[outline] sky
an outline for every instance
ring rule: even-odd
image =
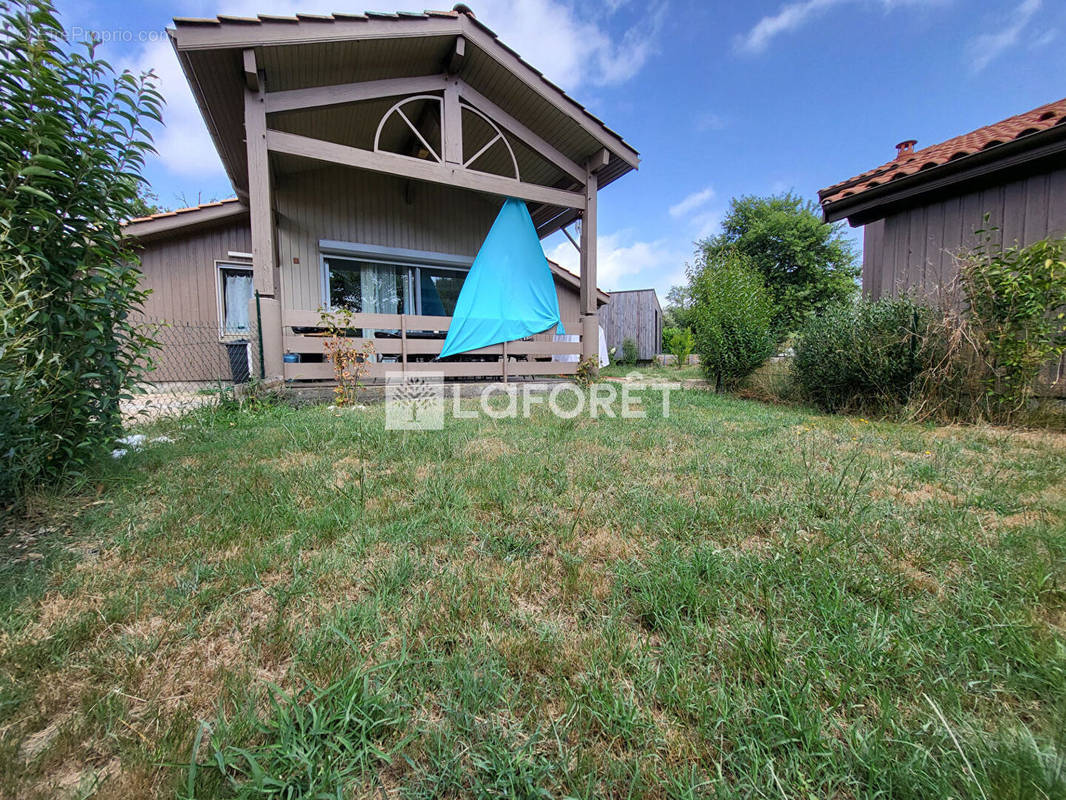
[[[469,0],[479,20],[633,145],[641,153],[641,167],[605,188],[599,197],[598,276],[603,290],[655,287],[662,299],[670,286],[681,283],[697,239],[717,233],[732,197],[790,191],[815,202],[818,190],[892,159],[897,142],[914,137],[921,148],[1066,96],[1066,2],[1059,0],[695,0]],[[101,53],[119,68],[155,71],[168,104],[146,175],[162,206],[177,207],[234,195],[164,33],[174,16],[322,13],[356,10],[317,0],[59,0],[58,9],[69,34],[81,39],[93,30],[105,40]],[[543,242],[547,255],[576,271],[579,254],[559,232]],[[371,10],[422,10],[426,5],[393,0],[393,6]],[[848,230],[859,250],[862,230]]]

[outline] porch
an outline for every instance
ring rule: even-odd
[[[443,373],[445,378],[493,378],[505,381],[518,376],[572,376],[578,368],[582,352],[582,341],[553,341],[551,334],[544,334],[472,350],[444,361],[437,361],[453,317],[398,314],[355,313],[344,319],[354,330],[375,332],[373,336],[353,336],[345,338],[345,344],[357,351],[372,346],[375,359],[365,365],[364,377],[370,381],[383,380],[388,374],[428,372]],[[281,319],[283,334],[282,343],[286,356],[283,360],[283,375],[286,381],[332,380],[336,370],[324,351],[328,334],[322,331],[322,318],[319,311],[285,311]]]

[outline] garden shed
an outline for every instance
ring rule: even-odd
[[[624,339],[630,338],[636,341],[639,361],[651,361],[662,351],[663,313],[655,289],[611,291],[609,303],[599,312],[608,348],[616,348],[616,357],[621,356]]]

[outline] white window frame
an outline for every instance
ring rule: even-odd
[[[251,262],[245,262],[235,259],[215,260],[216,304],[218,319],[219,340],[223,342],[242,338],[246,338],[252,334],[251,319],[249,319],[249,330],[245,332],[227,333],[225,322],[224,286],[222,278],[223,271],[227,269],[252,273],[253,267]]]

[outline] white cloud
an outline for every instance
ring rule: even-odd
[[[579,14],[577,9],[585,7],[563,0],[479,0],[475,9],[480,19],[497,33],[502,40],[568,92],[583,86],[600,86],[621,84],[635,75],[653,53],[665,5],[660,2],[650,14],[644,10],[641,23],[618,37],[612,37],[592,13]],[[150,42],[132,55],[113,59],[122,67],[137,72],[154,69],[167,104],[164,113],[165,128],[155,137],[159,161],[175,175],[191,177],[220,176],[222,167],[169,41]],[[307,0],[205,0],[185,9],[185,14],[252,16],[260,14],[329,13],[334,10],[334,2],[321,7]],[[605,12],[612,13],[625,5],[625,0],[606,0]],[[391,7],[422,10],[424,3],[394,2]]]
[[[669,213],[672,217],[677,218],[684,217],[705,204],[713,198],[715,193],[712,187],[707,187],[704,189],[690,194],[679,202],[669,208]]]
[[[981,72],[994,60],[1006,51],[1020,43],[1024,31],[1042,6],[1042,0],[1025,0],[1013,9],[1008,19],[994,32],[982,34],[971,41],[969,47],[972,68],[975,73]]]
[[[790,3],[782,7],[776,14],[761,18],[750,31],[738,38],[737,45],[739,50],[754,54],[763,52],[774,38],[781,34],[792,31],[801,26],[818,13],[838,4],[846,0],[803,0],[803,2]]]
[[[597,284],[606,291],[643,288],[655,288],[662,299],[671,285],[682,282],[684,278],[684,264],[690,253],[678,251],[670,240],[640,241],[633,240],[629,231],[620,231],[598,237],[597,248]],[[575,273],[579,272],[580,258],[575,248],[567,241],[562,241],[548,252],[547,256]]]
[[[762,17],[749,31],[736,39],[736,50],[750,54],[758,54],[764,52],[775,38],[798,29],[818,15],[834,7],[850,4],[881,5],[885,11],[891,11],[900,6],[925,5],[938,5],[949,0],[879,0],[879,4],[868,0],[802,0],[785,4],[774,14]]]

